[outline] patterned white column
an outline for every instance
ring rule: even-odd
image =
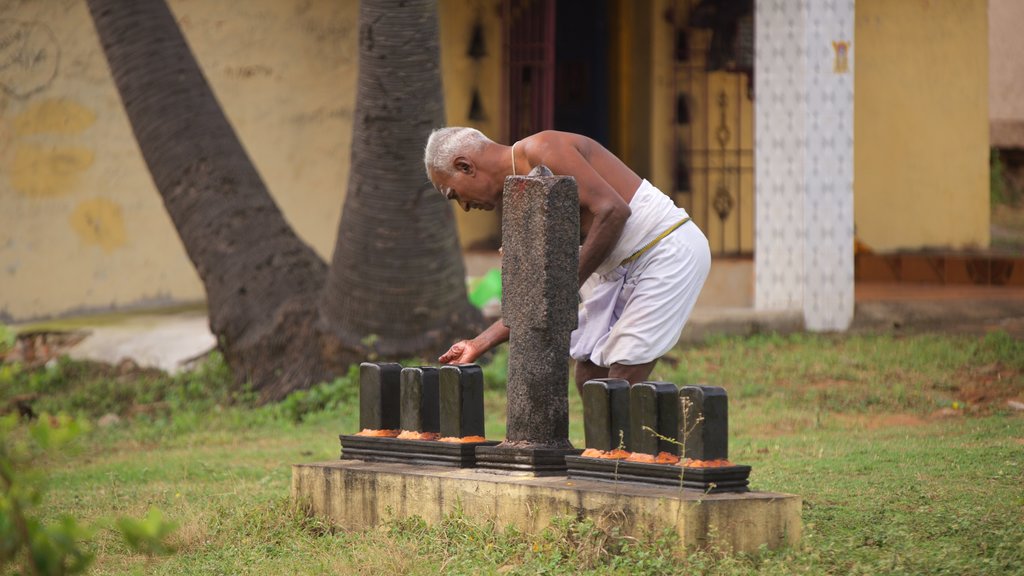
[[[818,331],[845,330],[852,320],[854,303],[853,246],[853,60],[854,0],[756,0],[755,89],[755,133],[756,185],[755,305],[757,309],[802,311],[807,329]]]

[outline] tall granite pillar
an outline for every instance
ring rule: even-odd
[[[560,176],[533,176],[507,178],[504,187],[503,206],[502,311],[504,323],[510,328],[508,382],[507,442],[568,449],[568,387],[569,373],[568,354],[571,332],[576,328],[578,299],[579,200],[575,178]]]
[[[565,469],[564,455],[574,450],[568,439],[568,396],[570,335],[577,325],[578,288],[579,204],[576,182],[573,177],[553,176],[546,167],[538,167],[527,176],[508,177],[504,183],[503,212],[502,307],[503,321],[510,331],[507,388],[507,433],[505,441],[494,448],[477,448],[478,467],[551,472]]]

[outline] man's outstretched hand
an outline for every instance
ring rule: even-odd
[[[469,340],[457,341],[449,350],[439,357],[438,361],[442,364],[467,364],[472,363],[483,353]]]

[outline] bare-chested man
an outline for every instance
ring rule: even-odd
[[[576,361],[576,386],[579,391],[586,380],[605,377],[627,379],[631,384],[647,380],[657,360],[675,345],[707,277],[710,266],[710,254],[706,238],[685,212],[596,141],[581,135],[555,131],[544,131],[507,146],[494,142],[473,128],[453,127],[433,131],[425,148],[425,167],[432,183],[447,199],[456,201],[464,210],[493,210],[501,204],[505,177],[526,174],[535,166],[545,165],[555,174],[575,177],[579,192],[581,241],[578,276],[581,298],[578,328],[572,333],[570,354]],[[472,363],[485,352],[508,339],[509,330],[500,319],[475,338],[458,342],[439,358],[440,363]]]

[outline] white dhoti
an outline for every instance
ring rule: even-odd
[[[709,272],[711,259],[707,239],[694,222],[687,222],[667,235],[633,261],[623,264],[626,259],[686,217],[686,211],[676,206],[669,198],[644,179],[630,203],[631,213],[619,241],[608,257],[582,287],[578,327],[571,335],[570,356],[579,361],[589,361],[599,366],[609,367],[613,364],[635,365],[650,362],[662,356],[676,344],[695,304]]]

